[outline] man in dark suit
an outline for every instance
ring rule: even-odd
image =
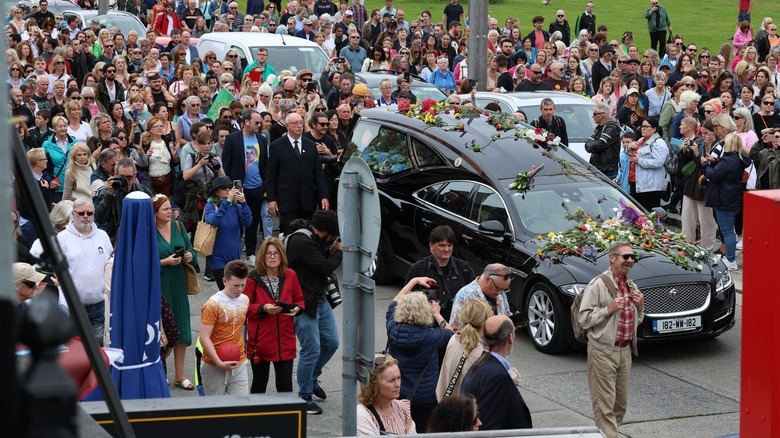
[[[498,315],[489,318],[485,323],[484,342],[486,350],[482,355],[467,372],[461,389],[462,393],[474,396],[477,400],[480,419],[482,423],[481,430],[499,430],[533,428],[530,412],[510,374],[511,366],[507,359],[512,351],[512,347],[515,341],[515,328],[510,318],[505,315]]]
[[[222,157],[222,162],[226,175],[233,180],[241,180],[245,198],[252,213],[252,223],[245,231],[245,246],[248,263],[253,266],[257,247],[257,230],[261,221],[271,221],[264,196],[267,184],[266,179],[266,168],[268,156],[268,141],[263,135],[259,133],[262,122],[262,116],[255,110],[245,110],[240,117],[241,129],[230,134],[226,137]],[[264,231],[264,237],[268,237]]]
[[[324,210],[329,209],[327,185],[316,146],[312,140],[302,137],[304,129],[302,117],[294,112],[286,117],[287,134],[272,143],[270,148],[267,178],[268,210],[272,216],[280,215],[280,230],[285,233],[289,232],[288,226],[291,221],[298,218],[310,219],[318,204]]]

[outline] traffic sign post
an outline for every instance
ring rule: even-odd
[[[342,286],[343,292],[343,326],[342,415],[343,421],[342,436],[356,436],[357,381],[366,379],[369,371],[373,369],[374,349],[374,284],[373,280],[361,274],[370,267],[378,247],[381,221],[378,192],[374,177],[366,163],[361,158],[351,157],[341,173],[338,192],[338,216],[340,233],[344,249]]]

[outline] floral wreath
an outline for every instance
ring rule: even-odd
[[[565,231],[557,233],[551,232],[546,235],[546,242],[535,252],[540,261],[549,258],[555,262],[560,262],[560,258],[567,256],[576,256],[594,263],[599,255],[607,251],[610,245],[617,241],[624,241],[639,249],[644,250],[645,254],[639,253],[639,259],[650,256],[652,252],[668,256],[674,264],[686,270],[695,271],[703,271],[702,263],[715,263],[718,259],[712,253],[695,245],[687,240],[685,235],[665,229],[655,213],[645,215],[632,204],[621,198],[619,207],[615,208],[615,216],[606,220],[591,216],[580,208],[573,214],[568,214],[566,219],[578,221],[577,225]],[[537,241],[544,241],[545,237],[537,235]]]

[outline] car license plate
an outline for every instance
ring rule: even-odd
[[[682,331],[693,330],[701,327],[701,315],[671,319],[657,320],[653,321],[653,331],[657,333],[664,333]]]

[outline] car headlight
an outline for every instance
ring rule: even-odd
[[[733,281],[732,277],[726,268],[722,273],[716,285],[716,293],[720,293],[724,291],[733,285]]]
[[[584,292],[584,291],[588,284],[567,284],[569,285],[564,285],[560,287],[562,291],[566,294],[571,296],[575,296],[579,294]]]

